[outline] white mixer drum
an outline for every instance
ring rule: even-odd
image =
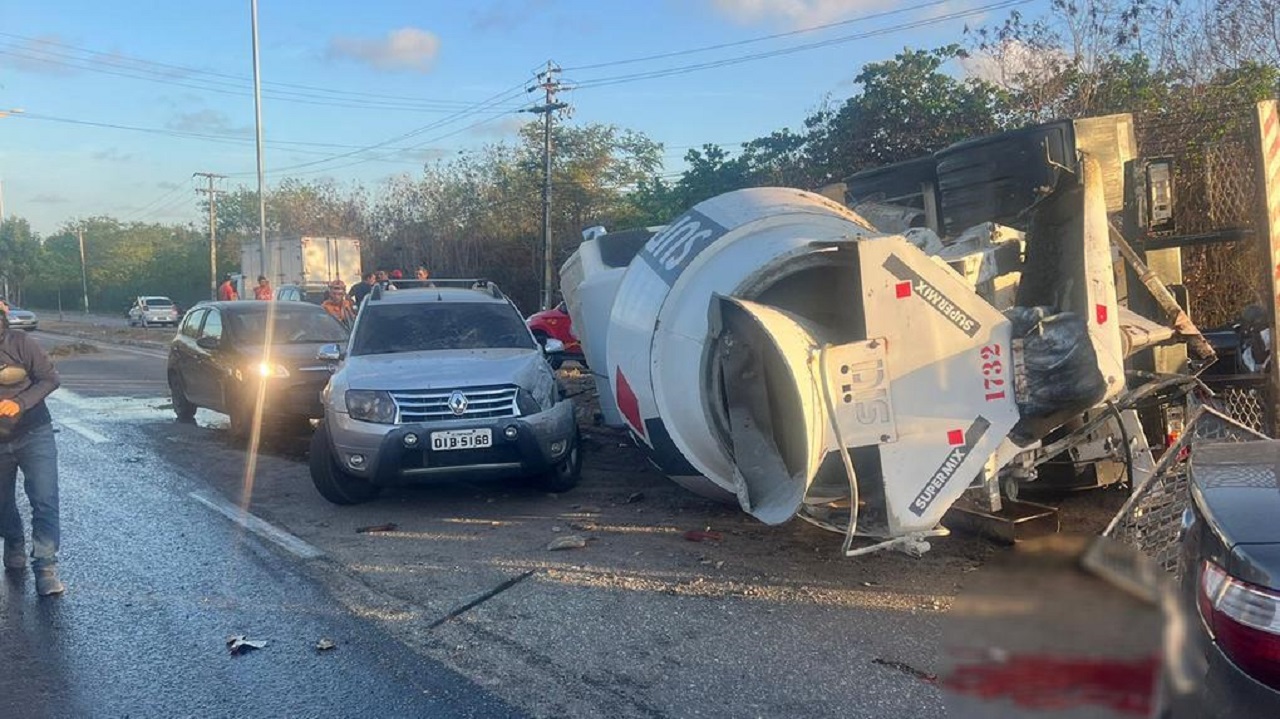
[[[617,411],[656,467],[682,485],[704,496],[746,504],[744,484],[728,447],[718,365],[712,354],[712,304],[718,294],[766,304],[830,326],[861,320],[861,309],[837,307],[840,297],[858,297],[858,269],[832,250],[830,243],[878,235],[875,229],[849,209],[817,194],[786,188],[754,188],[723,194],[699,204],[652,237],[630,265],[613,302],[607,344],[608,377]]]

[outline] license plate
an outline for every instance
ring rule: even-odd
[[[430,434],[431,449],[435,451],[445,451],[467,449],[487,448],[492,446],[492,433],[490,429],[479,429],[453,430],[434,432]]]

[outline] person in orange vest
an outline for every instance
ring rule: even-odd
[[[254,296],[255,300],[264,300],[268,301],[273,299],[273,291],[267,278],[260,275],[257,279],[258,283],[254,290]]]
[[[218,299],[221,301],[234,301],[239,299],[238,294],[232,282],[232,276],[228,274],[224,277],[224,281],[220,286],[218,290]]]
[[[338,280],[329,285],[328,296],[321,305],[324,310],[344,325],[349,327],[355,318],[355,311],[353,303],[346,293],[344,285]]]

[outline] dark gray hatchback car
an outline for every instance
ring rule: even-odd
[[[1280,440],[1195,446],[1190,462],[1191,502],[1183,520],[1181,599],[1188,615],[1186,649],[1198,688],[1194,696],[1175,702],[1173,716],[1215,718],[1280,717]]]

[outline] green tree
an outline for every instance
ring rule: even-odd
[[[1006,93],[988,82],[975,79],[958,80],[942,70],[946,63],[965,54],[957,44],[934,50],[905,50],[890,60],[866,65],[856,79],[862,90],[835,110],[821,110],[806,121],[809,129],[808,152],[813,178],[820,183],[839,181],[859,170],[919,157],[961,140],[993,133],[1001,128],[999,119],[1006,103]]]

